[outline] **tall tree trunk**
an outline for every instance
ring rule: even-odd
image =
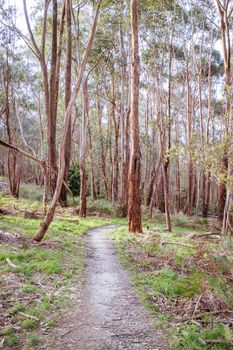
[[[48,186],[52,195],[56,186],[57,161],[56,163],[56,131],[57,109],[59,86],[59,80],[61,53],[61,48],[63,29],[64,25],[65,5],[66,0],[64,0],[60,24],[60,31],[59,44],[58,46],[57,33],[58,22],[57,9],[57,0],[53,0],[52,30],[52,50],[50,65],[50,79],[45,55],[46,47],[46,40],[48,9],[51,0],[45,0],[44,5],[44,10],[42,27],[41,42],[40,49],[37,44],[34,37],[31,27],[27,10],[26,0],[23,0],[23,4],[26,22],[32,46],[32,50],[39,62],[41,67],[43,85],[45,110],[47,125],[47,148],[48,146],[47,155],[47,174]]]
[[[192,141],[192,131],[193,107],[190,83],[190,80],[188,63],[187,61],[186,72],[187,94],[187,133],[188,155],[188,174],[187,191],[187,195],[186,202],[184,208],[184,213],[188,215],[191,215],[192,204],[193,182],[193,162]]]
[[[212,67],[212,63],[213,43],[213,30],[211,33],[211,46],[209,55],[208,70],[208,113],[206,122],[205,137],[205,145],[206,147],[209,143],[209,126],[211,118],[212,99],[211,98],[211,83]],[[205,203],[203,199],[203,217],[207,219],[209,211],[210,204],[210,200],[211,182],[211,173],[212,172],[208,171],[207,178],[207,190],[206,187],[206,183],[203,187],[203,192],[205,192]],[[205,178],[203,181],[206,181],[206,177],[205,173],[203,171],[203,175]]]
[[[119,155],[119,128],[120,116],[116,117],[115,98],[115,80],[114,73],[113,71],[112,80],[112,114],[112,118],[114,125],[114,143],[113,160],[113,164],[112,191],[112,200],[114,203],[117,202],[118,198],[118,189],[119,169],[119,159],[118,161]]]
[[[51,66],[49,85],[49,110],[48,127],[47,131],[48,135],[48,162],[49,168],[57,170],[56,141],[56,123],[57,119],[56,102],[56,98],[57,94],[56,89],[56,78],[57,56],[57,0],[53,0],[52,32],[52,42],[51,57],[50,68]],[[56,177],[55,172],[50,172],[50,186],[51,194],[53,194],[56,186]]]
[[[92,46],[96,31],[99,12],[102,1],[103,0],[99,0],[96,10],[92,27],[86,48],[83,54],[82,62],[80,63],[78,75],[75,84],[74,89],[71,95],[69,103],[65,113],[64,124],[61,140],[60,148],[59,161],[59,168],[56,187],[51,204],[46,215],[44,219],[41,223],[33,239],[36,241],[40,241],[43,237],[53,219],[57,203],[59,199],[61,189],[65,173],[66,166],[65,161],[65,145],[68,133],[72,110],[74,106],[76,98],[81,86],[83,78],[84,72],[87,62],[88,57]]]
[[[8,141],[11,145],[15,141],[16,135],[16,109],[15,100],[13,97],[13,104],[12,108],[14,120],[13,121],[13,128],[11,125],[10,116],[11,112],[10,103],[10,86],[9,86],[11,78],[8,55],[8,49],[7,47],[6,57],[7,55],[6,64],[6,70],[3,77],[4,83],[5,112],[6,122],[6,126]],[[7,157],[7,164],[8,176],[10,188],[10,192],[15,198],[19,198],[20,175],[19,163],[20,159],[17,154],[13,149],[9,149]],[[12,86],[12,98],[13,96],[13,84]]]
[[[178,115],[177,115],[175,119],[175,124],[176,142],[176,153],[177,151],[176,158],[176,174],[175,193],[175,205],[176,211],[179,215],[180,209],[180,187],[180,158],[179,154],[180,150],[179,149],[180,145],[179,136]]]
[[[223,0],[225,1],[216,0],[217,6],[219,12],[220,18],[220,28],[222,40],[225,74],[225,90],[226,94],[225,115],[225,129],[226,131],[224,141],[224,153],[222,161],[222,166],[221,173],[226,176],[230,179],[231,175],[231,169],[230,171],[231,163],[228,159],[230,155],[228,150],[230,149],[229,140],[232,144],[232,124],[231,117],[232,119],[231,102],[232,98],[231,85],[231,51],[230,22],[230,17],[233,9],[229,7],[231,0]],[[229,220],[226,219],[229,217],[229,208],[230,210],[229,199],[232,197],[230,193],[230,183],[227,190],[226,181],[224,181],[219,185],[218,198],[218,222],[222,224],[222,231],[223,233],[228,231],[228,229],[232,230],[231,225],[229,225]]]
[[[85,81],[83,85],[83,113],[82,115],[81,134],[80,159],[80,210],[79,215],[82,217],[86,217],[87,205],[87,184],[86,163],[86,154],[87,132],[87,123],[89,107],[88,106],[88,88],[87,81]]]
[[[101,167],[104,184],[106,195],[108,199],[109,197],[109,184],[106,171],[106,157],[104,147],[103,133],[102,124],[102,115],[100,102],[99,89],[97,84],[97,105],[98,123],[99,129],[100,147],[101,166]]]
[[[120,176],[120,192],[119,199],[120,205],[123,207],[127,207],[126,188],[127,185],[125,179],[127,179],[126,168],[126,152],[125,148],[126,136],[125,134],[126,130],[126,116],[127,118],[125,111],[125,79],[126,81],[125,55],[126,55],[124,47],[124,39],[121,22],[120,25],[120,39],[121,61],[121,90],[120,113],[121,114],[120,119],[121,141],[120,148],[121,155]]]
[[[96,186],[94,172],[95,174],[94,165],[93,152],[92,141],[92,137],[90,127],[88,126],[89,144],[89,153],[91,169],[91,174],[90,178],[91,182],[91,196],[94,201],[97,197]],[[98,179],[98,176],[97,177]]]
[[[71,0],[66,0],[66,23],[67,33],[66,58],[65,81],[65,108],[67,109],[70,100],[71,94],[71,86],[72,64],[72,31],[71,8]],[[66,183],[68,179],[69,168],[71,156],[71,144],[72,138],[71,121],[71,117],[68,127],[68,131],[65,146],[65,166],[66,166],[64,179]],[[63,183],[60,196],[59,202],[60,200],[61,205],[66,206],[67,204],[67,190]]]
[[[142,232],[141,217],[141,204],[140,185],[141,165],[141,161],[139,133],[139,123],[138,119],[139,111],[138,112],[139,104],[139,56],[138,33],[138,7],[137,0],[131,0],[130,5],[131,19],[132,41],[132,53],[131,74],[132,78],[131,85],[131,110],[130,117],[131,147],[129,171],[128,184],[129,188],[128,199],[128,228],[130,232]]]
[[[169,45],[169,69],[168,90],[168,135],[167,148],[164,154],[163,155],[163,166],[164,186],[165,208],[166,223],[167,229],[170,233],[172,231],[170,214],[169,197],[170,193],[169,192],[169,171],[170,161],[171,139],[171,88],[171,80],[172,58],[172,41]],[[164,143],[166,142],[166,138],[164,138]]]

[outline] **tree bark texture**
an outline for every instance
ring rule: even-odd
[[[140,143],[139,136],[139,122],[138,117],[139,113],[138,109],[139,105],[139,56],[138,33],[138,5],[137,0],[131,0],[130,4],[131,18],[132,42],[131,82],[131,102],[130,125],[130,137],[131,143],[130,160],[128,182],[128,228],[130,232],[142,233],[141,216],[141,202],[140,187],[141,165]]]

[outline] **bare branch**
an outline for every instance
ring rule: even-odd
[[[4,147],[5,148],[11,149],[17,152],[34,161],[38,163],[44,170],[45,164],[45,162],[44,161],[37,158],[33,155],[21,149],[6,142],[2,140],[0,140],[0,146]]]
[[[28,30],[33,46],[37,56],[40,57],[41,55],[41,53],[35,41],[32,31],[28,15],[27,9],[26,0],[23,0],[23,4],[25,17]]]

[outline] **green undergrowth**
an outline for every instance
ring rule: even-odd
[[[209,239],[204,236],[209,223],[196,218],[188,221],[181,215],[173,220],[173,233],[166,232],[163,223],[144,221],[143,234],[134,234],[128,233],[125,227],[121,227],[111,232],[110,237],[115,243],[122,261],[131,272],[133,283],[146,307],[156,318],[156,326],[168,333],[172,349],[187,350],[233,350],[233,334],[230,321],[233,311],[232,238]],[[229,314],[225,314],[224,309],[231,310]]]
[[[20,198],[24,198],[31,201],[38,201],[42,202],[43,198],[43,188],[44,187],[36,186],[33,184],[21,184],[20,187]]]
[[[35,211],[42,210],[42,202],[39,202],[41,201],[35,199],[33,200],[27,198],[23,198],[17,199],[10,195],[1,195],[0,193],[0,207],[3,209],[12,210],[12,211],[16,210],[25,211]]]
[[[40,220],[34,219],[28,219],[18,216],[0,216],[0,231],[4,233],[7,240],[0,242],[0,297],[4,312],[0,316],[0,342],[4,340],[4,348],[27,349],[36,347],[40,349],[42,345],[42,332],[49,332],[50,328],[54,326],[59,318],[69,307],[71,294],[78,298],[83,280],[85,250],[83,234],[90,229],[111,223],[108,219],[102,219],[98,217],[92,217],[84,219],[71,215],[66,212],[63,219],[55,219],[41,243],[33,243],[31,239],[39,225]],[[27,199],[17,200],[17,205],[28,210]],[[9,208],[13,201],[9,204],[9,197],[0,197],[0,207],[6,201]],[[30,202],[30,208],[39,209]]]

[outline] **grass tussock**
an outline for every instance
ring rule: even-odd
[[[152,314],[156,316],[156,325],[165,329],[170,334],[172,349],[187,350],[229,350],[233,348],[232,316],[233,310],[232,238],[219,237],[210,235],[206,232],[208,225],[205,221],[195,219],[196,230],[191,222],[182,216],[175,219],[173,233],[168,233],[160,223],[146,222],[144,226],[144,234],[129,234],[124,226],[111,233],[111,238],[115,243],[121,258],[125,265],[131,272],[134,283],[142,299]]]
[[[85,251],[83,236],[89,229],[109,223],[109,220],[96,217],[83,219],[69,213],[69,209],[65,209],[63,218],[54,220],[47,233],[44,240],[40,243],[34,243],[31,239],[40,223],[40,219],[29,219],[19,216],[0,216],[0,297],[1,301],[0,320],[0,343],[4,340],[4,347],[18,349],[42,346],[41,329],[48,331],[57,321],[60,316],[69,305],[69,295],[74,292],[77,298],[80,292],[83,279]],[[13,209],[17,206],[18,210],[39,210],[39,203],[27,199],[16,200],[9,196],[0,196],[0,206]]]

